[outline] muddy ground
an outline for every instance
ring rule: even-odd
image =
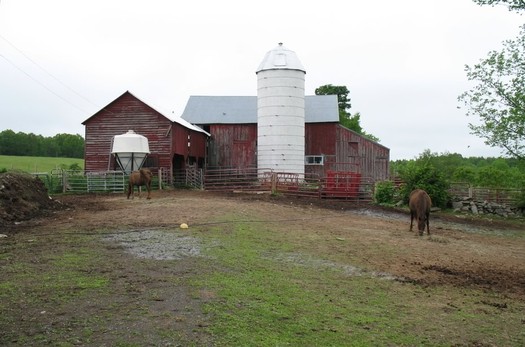
[[[121,194],[99,195],[72,195],[56,196],[41,209],[43,216],[32,212],[28,218],[4,217],[1,226],[0,251],[7,252],[21,248],[15,257],[0,258],[0,266],[11,266],[17,262],[31,262],[43,271],[53,264],[43,260],[48,254],[59,253],[75,248],[70,235],[98,236],[92,242],[112,263],[99,264],[99,271],[119,284],[111,295],[91,298],[71,307],[66,304],[58,305],[54,299],[38,299],[43,303],[39,308],[24,300],[6,306],[11,322],[4,322],[0,334],[0,344],[24,345],[24,339],[38,338],[47,343],[57,343],[58,330],[75,331],[88,321],[92,330],[85,341],[78,337],[73,342],[64,334],[64,342],[82,344],[86,341],[99,345],[114,345],[127,340],[161,342],[165,340],[150,336],[152,324],[177,332],[179,340],[190,341],[196,345],[213,345],[212,338],[206,332],[209,321],[202,311],[202,303],[213,298],[213,293],[196,293],[184,286],[173,286],[172,280],[189,277],[207,270],[201,268],[199,241],[183,234],[182,223],[201,230],[231,214],[255,218],[252,222],[273,224],[277,232],[290,232],[320,236],[328,240],[338,239],[340,243],[319,243],[319,252],[347,254],[362,259],[367,268],[398,280],[429,286],[451,285],[472,287],[500,293],[502,298],[509,297],[525,302],[525,240],[523,236],[524,222],[519,222],[434,212],[431,217],[431,237],[420,237],[409,231],[409,216],[407,211],[380,208],[367,205],[357,206],[343,202],[325,201],[271,196],[266,194],[228,194],[183,190],[153,192],[151,200],[141,199],[128,200]],[[380,249],[385,243],[395,250],[385,257]],[[166,236],[165,230],[177,230],[172,239]],[[503,301],[488,303],[496,307],[506,305]],[[285,261],[305,261],[288,257]],[[174,336],[166,336],[165,341],[172,341]],[[98,327],[95,316],[101,321]]]

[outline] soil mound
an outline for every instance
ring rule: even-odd
[[[43,182],[38,178],[26,173],[18,172],[7,172],[5,173],[0,173],[0,226],[11,224],[18,221],[28,220],[37,216],[44,215],[50,211],[61,208],[61,203],[51,198]]]

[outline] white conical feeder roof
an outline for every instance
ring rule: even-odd
[[[130,129],[127,133],[114,136],[111,153],[115,155],[117,162],[123,171],[129,174],[133,171],[141,168],[144,163],[147,156],[150,153],[148,140],[146,137],[136,133]]]

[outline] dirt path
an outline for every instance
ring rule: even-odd
[[[318,247],[328,247],[325,252],[355,252],[355,257],[361,257],[371,267],[411,281],[432,284],[446,283],[475,285],[498,288],[519,295],[525,295],[525,263],[525,239],[521,238],[497,236],[512,233],[524,225],[456,216],[433,214],[431,218],[431,237],[419,237],[408,231],[409,217],[406,212],[381,209],[368,206],[355,207],[342,202],[336,202],[277,197],[265,195],[218,194],[192,191],[155,192],[153,200],[138,199],[127,200],[118,195],[101,195],[65,196],[56,198],[72,208],[53,217],[34,222],[42,230],[69,230],[97,231],[105,229],[118,231],[176,227],[183,223],[193,226],[204,225],[218,220],[232,211],[243,214],[249,218],[255,215],[263,222],[274,223],[275,228],[302,234],[314,233],[324,237],[354,240],[351,248],[343,242],[335,250],[332,244]],[[398,250],[393,252],[396,261],[379,256],[380,244],[392,245]],[[366,247],[375,243],[378,248]]]

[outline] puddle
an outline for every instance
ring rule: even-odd
[[[316,269],[329,269],[339,271],[348,276],[367,276],[376,278],[380,278],[388,280],[399,280],[400,278],[384,272],[370,272],[354,266],[346,264],[341,264],[330,261],[317,258],[298,253],[282,253],[278,254],[268,254],[265,258],[309,267]]]
[[[127,252],[141,258],[160,260],[178,260],[187,257],[197,257],[201,256],[201,250],[202,246],[199,239],[169,230],[159,230],[154,229],[150,230],[124,231],[118,233],[112,234],[104,238],[105,241],[117,242],[124,247]]]

